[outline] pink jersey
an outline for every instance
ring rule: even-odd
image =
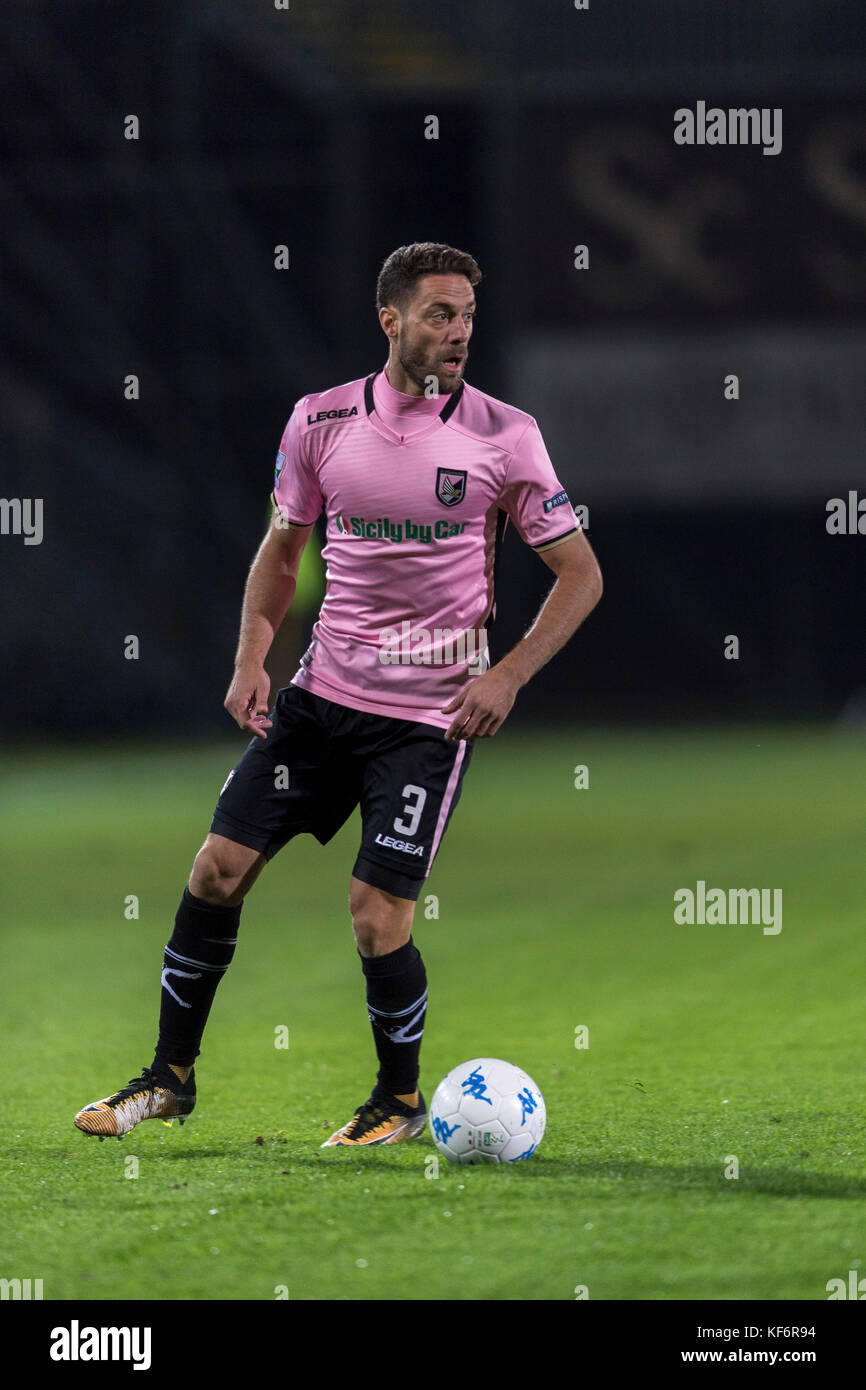
[[[509,517],[529,546],[543,552],[580,529],[533,418],[465,383],[454,393],[433,398],[408,396],[392,389],[383,371],[299,400],[285,428],[277,458],[274,502],[284,520],[301,527],[315,522],[324,509],[326,517],[326,593],[310,644],[293,684],[353,709],[445,727],[454,719],[441,710],[487,664],[485,627],[494,609],[493,577],[496,548]]]

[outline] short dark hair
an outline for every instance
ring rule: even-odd
[[[427,242],[399,247],[386,258],[378,277],[376,290],[377,311],[386,306],[392,306],[402,312],[410,300],[417,281],[425,276],[433,274],[457,274],[466,276],[473,288],[482,279],[482,272],[473,257],[465,252],[445,244]]]

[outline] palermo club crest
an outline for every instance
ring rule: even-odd
[[[463,500],[465,495],[467,472],[440,467],[437,471],[436,488],[436,497],[445,506],[455,506]]]

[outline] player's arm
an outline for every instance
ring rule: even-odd
[[[234,674],[223,705],[240,727],[264,739],[271,722],[267,718],[270,680],[264,668],[264,661],[294,596],[300,559],[313,526],[289,525],[276,509],[266,534],[253,561],[245,587]]]
[[[467,685],[442,711],[455,715],[444,737],[451,739],[494,736],[510,711],[519,689],[561,649],[597,604],[602,594],[601,570],[583,532],[576,532],[558,544],[539,553],[556,577],[555,583],[528,632],[502,660]]]

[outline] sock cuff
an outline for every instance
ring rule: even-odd
[[[364,975],[368,978],[382,978],[394,976],[404,973],[414,967],[422,958],[410,935],[409,941],[395,950],[382,956],[364,957],[359,954]]]
[[[187,886],[183,889],[182,903],[189,907],[198,911],[210,913],[216,916],[223,916],[227,921],[231,915],[239,914],[242,904],[235,906],[228,906],[210,903],[193,895]]]
[[[168,968],[194,969],[224,972],[232,960],[238,936],[241,905],[231,908],[217,907],[201,901],[185,891],[176,915],[172,935],[165,948],[165,963]]]
[[[196,936],[204,934],[208,936],[212,935],[220,940],[236,938],[243,903],[230,907],[212,904],[193,896],[186,887],[175,920],[175,930],[185,934],[189,932]]]

